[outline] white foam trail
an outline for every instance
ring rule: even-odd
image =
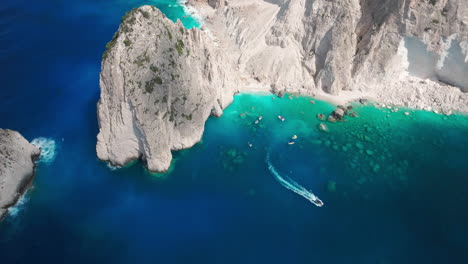
[[[32,144],[37,147],[41,149],[41,152],[39,162],[43,163],[48,164],[52,163],[55,159],[56,155],[57,144],[56,143],[53,139],[49,138],[40,137],[33,140],[31,143]]]
[[[27,191],[25,194],[20,197],[20,198],[14,206],[8,208],[8,215],[11,217],[15,217],[24,209],[25,205],[29,200],[29,199],[27,196]]]
[[[300,195],[315,205],[319,207],[323,206],[323,202],[315,195],[293,180],[288,177],[283,178],[276,170],[271,163],[269,158],[269,154],[268,152],[266,159],[267,164],[270,171],[281,184],[288,189]]]

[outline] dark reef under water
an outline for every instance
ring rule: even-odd
[[[239,95],[221,118],[208,120],[202,142],[188,150],[176,152],[172,170],[165,175],[151,175],[139,163],[115,171],[96,159],[95,148],[97,131],[96,104],[99,97],[98,79],[100,60],[105,45],[117,28],[120,18],[129,8],[144,4],[155,4],[173,19],[185,16],[184,9],[174,1],[83,0],[34,2],[6,0],[0,7],[0,64],[2,68],[0,101],[0,126],[20,130],[29,140],[44,136],[55,141],[41,140],[50,149],[50,156],[39,164],[34,186],[6,220],[0,223],[0,263],[317,263],[466,263],[468,256],[468,198],[465,191],[468,184],[468,117],[463,115],[444,116],[429,112],[404,109],[395,112],[385,108],[353,105],[358,117],[347,117],[345,122],[330,123],[316,118],[318,113],[329,114],[334,108],[331,104],[305,97],[277,98],[271,95]],[[269,170],[266,161],[266,154],[279,174],[292,179],[318,196],[326,204],[320,208],[280,184]],[[185,18],[186,26],[197,25],[193,19]],[[319,130],[319,123],[327,124],[328,132]],[[287,144],[295,134],[295,145]],[[283,123],[278,118],[278,114],[286,118]],[[263,120],[254,124],[261,114]]]

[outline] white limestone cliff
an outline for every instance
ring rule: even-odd
[[[231,63],[226,63],[225,55],[214,45],[209,35],[196,29],[186,30],[179,21],[176,25],[154,7],[144,6],[128,13],[104,55],[100,82],[101,95],[98,107],[98,115],[100,130],[98,137],[97,150],[98,157],[116,166],[122,166],[135,159],[141,159],[145,161],[149,170],[153,172],[165,171],[169,168],[172,157],[171,151],[190,147],[201,139],[205,122],[211,113],[221,115],[222,109],[232,102],[238,76]]]
[[[0,220],[5,216],[8,208],[14,205],[30,184],[34,176],[35,165],[34,161],[39,157],[40,151],[39,149],[32,145],[17,132],[15,131],[4,129],[0,129]]]
[[[330,94],[345,100],[361,96],[396,104],[428,109],[468,111],[468,77],[466,73],[468,66],[468,2],[461,0],[429,0],[425,1],[405,0],[251,0],[222,1],[224,7],[214,8],[199,1],[190,1],[204,17],[206,30],[212,33],[218,41],[224,43],[232,57],[237,60],[240,72],[259,81],[259,86],[270,87],[275,91],[285,90],[313,95]],[[427,74],[421,75],[421,70]]]
[[[230,0],[189,0],[203,18],[204,24],[201,30],[195,29],[187,30],[179,23],[175,24],[154,7],[144,6],[131,12],[123,21],[103,58],[101,77],[101,98],[98,106],[100,129],[97,146],[98,158],[122,166],[139,157],[146,162],[150,171],[166,171],[170,165],[171,151],[190,147],[201,139],[205,122],[211,112],[219,116],[232,99],[232,95],[237,91],[289,91],[342,102],[364,97],[390,104],[404,105],[427,110],[468,112],[468,4],[463,0]]]

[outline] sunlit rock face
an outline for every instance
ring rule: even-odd
[[[210,114],[220,116],[236,91],[272,91],[279,94],[285,91],[346,101],[367,97],[381,102],[449,113],[454,110],[468,113],[467,74],[468,6],[464,0],[379,0],[240,0],[234,1],[212,0],[193,0],[188,3],[194,5],[203,22],[202,28],[187,30],[180,23],[173,23],[154,7],[144,6],[131,12],[126,16],[104,55],[100,80],[101,94],[98,109],[100,128],[97,146],[98,157],[115,165],[122,166],[135,159],[143,159],[151,171],[166,171],[172,158],[171,151],[190,147],[201,139],[205,122]]]
[[[360,93],[378,100],[431,109],[467,111],[466,83],[464,73],[466,57],[468,6],[461,0],[413,1],[402,1],[386,0],[382,1],[358,0],[337,1],[305,0],[290,1],[280,0],[227,1],[224,7],[213,8],[190,0],[204,16],[204,26],[229,52],[243,76],[252,83],[262,87],[267,87],[276,92],[285,90],[314,95],[324,93],[344,97]],[[438,98],[437,102],[416,97],[413,93],[417,89],[424,90]]]
[[[236,86],[237,75],[223,53],[216,49],[209,35],[197,29],[186,30],[180,22],[175,24],[154,7],[144,6],[128,13],[122,22],[118,31],[110,43],[103,58],[100,82],[101,95],[98,107],[98,115],[100,130],[98,137],[97,152],[99,158],[118,166],[122,166],[133,160],[142,158],[151,172],[160,172],[168,169],[172,158],[171,151],[190,147],[201,139],[205,122],[211,113],[221,115],[222,109],[230,103]]]
[[[16,131],[5,129],[0,129],[0,220],[3,218],[7,211],[7,209],[15,204],[31,182],[33,178],[34,174],[35,165],[34,161],[39,157],[40,151],[39,149],[32,145]]]
[[[404,39],[406,49],[409,63],[408,71],[410,74],[423,79],[430,79],[437,80],[450,85],[458,87],[464,92],[468,92],[468,77],[466,73],[468,72],[468,56],[466,46],[468,42],[463,42],[461,43],[452,36],[445,41],[442,47],[440,54],[433,51],[428,50],[428,46],[424,44],[421,40],[414,38],[408,37]]]

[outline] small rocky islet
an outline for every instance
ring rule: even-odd
[[[15,131],[7,129],[0,129],[0,221],[5,215],[9,207],[13,206],[20,198],[30,185],[34,177],[35,167],[36,166],[35,162],[39,157],[40,153],[40,149],[29,143],[25,138]]]

